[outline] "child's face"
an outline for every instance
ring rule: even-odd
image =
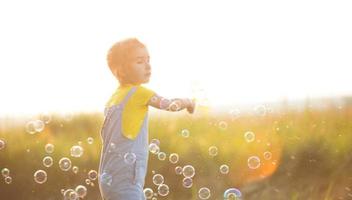
[[[151,73],[151,67],[149,61],[150,58],[147,49],[143,47],[136,47],[131,53],[129,57],[128,68],[131,69],[128,74],[130,81],[135,84],[140,84],[149,82],[149,80]]]

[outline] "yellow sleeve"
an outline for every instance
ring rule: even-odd
[[[154,96],[155,92],[147,88],[142,86],[138,86],[135,96],[135,98],[138,102],[138,104],[142,106],[146,106],[151,98]]]

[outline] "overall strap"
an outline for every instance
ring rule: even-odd
[[[127,94],[122,101],[121,100],[120,106],[124,107],[127,102],[132,95],[132,94],[136,92],[137,88],[138,87],[133,86],[135,87],[133,87],[129,90]]]

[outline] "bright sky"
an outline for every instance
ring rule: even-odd
[[[127,37],[136,37],[146,44],[151,55],[152,73],[151,82],[145,86],[166,97],[188,97],[200,95],[191,91],[195,88],[200,88],[206,95],[212,105],[222,105],[280,100],[284,97],[291,99],[318,96],[329,96],[347,94],[352,94],[352,80],[350,70],[352,66],[352,1],[301,0],[291,1],[185,1],[167,1],[163,0],[137,1],[66,0],[54,1],[40,0],[20,1],[0,1],[0,92],[0,114],[9,113],[26,113],[46,111],[81,110],[102,110],[105,103],[117,86],[117,82],[111,74],[106,64],[106,52],[114,42]]]

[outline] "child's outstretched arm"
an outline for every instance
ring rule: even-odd
[[[156,94],[149,100],[148,105],[149,105],[159,109],[175,112],[176,111],[180,111],[186,108],[188,112],[192,114],[194,112],[195,106],[195,100],[193,100],[186,98],[181,98],[167,99]]]

